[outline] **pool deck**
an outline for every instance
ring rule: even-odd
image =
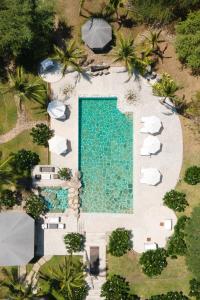
[[[60,167],[69,167],[75,172],[78,168],[78,97],[109,97],[114,96],[118,98],[118,108],[124,113],[133,113],[134,131],[133,185],[134,197],[134,214],[128,214],[85,213],[81,213],[79,221],[87,234],[102,234],[106,236],[114,229],[118,227],[124,227],[132,230],[133,236],[134,250],[140,253],[144,251],[144,243],[146,243],[148,237],[153,242],[157,243],[159,247],[165,246],[167,238],[173,233],[166,230],[159,224],[166,219],[172,219],[173,226],[176,222],[176,217],[173,211],[162,205],[162,199],[164,194],[171,189],[175,187],[179,179],[179,175],[182,163],[183,152],[182,131],[180,121],[178,115],[160,103],[158,97],[153,96],[151,87],[147,81],[140,77],[139,80],[132,77],[129,81],[127,73],[122,68],[116,67],[110,69],[110,74],[106,75],[89,78],[81,76],[76,83],[76,73],[68,74],[58,82],[50,84],[53,92],[53,97],[65,102],[69,106],[70,114],[66,121],[59,121],[51,118],[51,128],[54,129],[56,134],[63,136],[70,141],[70,148],[69,153],[65,156],[60,156],[55,154],[51,154],[51,164]],[[162,148],[161,152],[150,157],[141,156],[140,151],[143,141],[147,134],[142,134],[139,131],[142,126],[140,117],[154,115],[159,117],[163,124],[163,131],[157,136],[162,144]],[[64,244],[61,240],[64,233],[57,230],[55,235],[52,230],[45,231],[45,254],[61,254],[66,253]],[[139,183],[141,168],[152,167],[159,169],[163,176],[162,181],[158,186],[150,186]],[[125,100],[125,96],[130,89],[135,89],[139,99],[135,105],[128,105]],[[70,98],[66,101],[62,92],[68,84],[76,85]],[[73,226],[66,227],[65,233],[69,232],[68,228]]]

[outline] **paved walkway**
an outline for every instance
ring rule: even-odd
[[[0,135],[0,144],[3,144],[8,142],[15,138],[18,135],[24,131],[30,129],[36,125],[36,124],[43,123],[47,124],[47,121],[28,121],[27,118],[25,109],[23,105],[22,104],[21,110],[16,102],[17,110],[17,122],[14,128],[13,128],[8,132],[2,135]]]

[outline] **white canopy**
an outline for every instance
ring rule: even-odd
[[[64,119],[65,117],[65,113],[66,107],[62,102],[55,100],[54,100],[50,102],[47,109],[48,114],[53,118],[58,119]]]
[[[155,185],[159,183],[161,178],[161,173],[155,168],[147,168],[145,169],[141,169],[141,173],[142,177],[141,176],[140,182],[143,183],[150,185]]]
[[[162,124],[159,118],[155,116],[150,116],[148,117],[142,117],[141,119],[144,124],[143,128],[140,131],[140,132],[145,133],[149,133],[154,134],[159,132],[162,126]]]
[[[47,59],[44,60],[40,63],[43,70],[44,71],[54,66],[54,62],[51,60],[47,58]]]
[[[141,155],[148,155],[157,153],[160,149],[161,148],[161,144],[158,138],[153,136],[150,136],[150,135],[144,140],[143,145],[141,149]]]
[[[54,153],[58,154],[58,155],[66,152],[67,148],[67,140],[63,137],[59,136],[55,136],[53,137],[48,141],[49,145],[49,150]]]

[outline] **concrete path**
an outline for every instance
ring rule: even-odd
[[[30,129],[36,125],[36,124],[43,123],[48,124],[48,122],[46,121],[28,121],[27,118],[25,108],[23,104],[21,108],[21,110],[16,102],[17,110],[17,121],[15,127],[13,128],[8,132],[2,135],[0,135],[0,144],[3,144],[8,142],[15,138],[18,135],[24,131]]]

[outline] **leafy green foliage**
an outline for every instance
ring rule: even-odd
[[[151,277],[155,276],[160,275],[163,270],[167,265],[167,253],[165,249],[163,248],[159,248],[155,250],[149,250],[143,253],[141,256],[139,261],[142,267],[143,272],[148,276]]]
[[[186,224],[185,229],[185,239],[187,248],[186,259],[187,264],[190,271],[193,273],[197,280],[200,280],[200,233],[199,235],[200,229],[200,206],[194,208],[190,218]]]
[[[79,233],[69,233],[64,236],[64,242],[67,250],[71,253],[76,252],[80,252],[84,250],[85,244],[85,236]]]
[[[132,249],[132,235],[131,231],[127,230],[123,228],[117,228],[117,229],[113,231],[109,238],[109,253],[110,253],[114,256],[118,256],[118,257],[123,255],[128,251]]]
[[[25,199],[25,207],[24,207],[27,213],[27,214],[31,215],[34,219],[38,219],[41,215],[44,215],[47,211],[47,206],[43,197],[41,196],[39,196],[32,194],[30,196]]]
[[[40,159],[39,160],[39,155],[29,150],[22,149],[15,153],[14,152],[12,159],[10,163],[12,167],[14,167],[17,171],[22,172],[25,170],[26,171],[30,171],[32,167],[33,167],[39,163]]]
[[[185,255],[187,250],[187,247],[185,241],[185,235],[184,231],[186,223],[189,219],[189,218],[185,216],[181,216],[178,220],[177,223],[174,228],[174,232],[173,236],[170,237],[168,242],[167,249],[168,255],[169,255],[175,258],[178,255]]]
[[[151,296],[149,300],[189,300],[189,298],[187,296],[182,293],[184,292],[167,292],[169,293],[159,295]]]
[[[200,9],[199,11],[192,13],[188,15],[187,19],[179,23],[176,28],[176,34],[177,32],[176,41],[176,49],[179,59],[189,67],[192,68],[193,72],[195,73],[199,73],[200,69],[200,51],[199,47],[200,37]]]
[[[14,205],[19,204],[19,203],[21,199],[21,194],[19,192],[10,190],[8,189],[6,189],[2,191],[0,195],[0,208],[3,207],[8,208],[12,208]]]
[[[64,47],[65,48],[60,48],[56,46],[54,46],[54,50],[55,54],[54,53],[53,59],[54,59],[59,62],[62,66],[63,74],[65,74],[65,73],[70,66],[73,70],[79,71],[77,72],[82,72],[82,70],[79,64],[79,62],[84,55],[84,52],[76,46],[76,45],[75,41],[71,41],[69,44],[66,40]]]
[[[33,139],[33,143],[35,143],[39,145],[42,145],[46,147],[48,146],[48,141],[54,134],[54,130],[51,130],[46,124],[40,123],[41,124],[36,124],[36,126],[35,127],[31,129],[31,131],[30,135],[31,135]]]
[[[200,183],[200,167],[196,166],[192,166],[188,168],[185,173],[184,181],[189,184],[191,185],[195,185],[199,183]]]
[[[190,285],[190,289],[189,296],[194,297],[197,299],[195,300],[200,300],[200,281],[195,280],[197,279],[193,279],[189,281]]]
[[[170,190],[172,191],[167,192],[164,196],[163,200],[165,205],[167,206],[175,211],[181,212],[185,210],[185,209],[188,204],[187,200],[186,199],[186,194],[182,192],[179,192],[175,190]]]
[[[67,257],[66,256],[63,264],[58,265],[54,268],[49,269],[48,272],[39,272],[39,284],[42,291],[46,294],[50,294],[54,299],[65,300],[65,299],[72,300],[85,300],[86,296],[88,292],[88,288],[87,284],[85,280],[84,269],[82,262],[73,260],[71,255]]]
[[[63,180],[67,180],[66,181],[71,179],[72,175],[72,170],[69,168],[61,168],[60,170],[59,168],[58,174],[59,178]]]
[[[175,97],[175,93],[178,89],[178,87],[174,80],[173,80],[169,74],[165,73],[163,73],[160,81],[154,84],[153,87],[153,94],[157,96],[161,96],[161,97],[173,99]]]
[[[51,44],[51,39],[54,28],[54,14],[52,6],[45,1],[39,0],[32,1],[28,0],[19,1],[11,0],[2,0],[0,6],[0,30],[1,34],[0,39],[0,55],[3,57],[7,57],[11,56],[19,58],[23,58],[29,60],[30,65],[30,59],[35,61],[35,59],[39,59],[44,56],[49,52]]]
[[[127,300],[130,290],[129,284],[126,280],[126,279],[118,275],[113,275],[109,278],[108,278],[106,282],[102,285],[101,292],[101,297],[105,297],[105,300],[114,300],[112,299],[119,300]]]

